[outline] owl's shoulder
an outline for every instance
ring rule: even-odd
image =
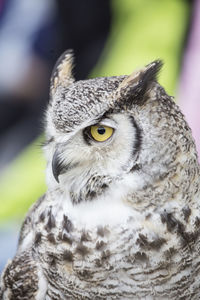
[[[25,300],[36,299],[38,294],[38,296],[44,297],[46,290],[46,282],[44,278],[41,270],[37,262],[33,258],[29,250],[21,253],[15,256],[13,260],[8,263],[2,275],[0,285],[0,299],[4,299],[7,300],[11,299],[20,300]],[[42,286],[42,290],[38,287]],[[44,298],[38,298],[39,300]]]
[[[23,223],[21,227],[19,238],[18,246],[18,250],[24,249],[24,246],[26,249],[27,245],[31,242],[34,228],[35,218],[36,215],[39,215],[40,208],[41,208],[46,199],[46,194],[45,194],[39,198],[30,208]],[[42,216],[39,217],[42,218]]]

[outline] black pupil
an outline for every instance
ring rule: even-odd
[[[97,130],[100,135],[106,134],[105,133],[106,129],[103,127],[99,127]]]

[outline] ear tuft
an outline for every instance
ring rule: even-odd
[[[145,68],[143,76],[143,80],[146,81],[156,81],[159,73],[163,65],[163,62],[160,60],[156,60],[151,63],[145,66]]]
[[[72,75],[73,65],[74,58],[73,55],[73,51],[70,49],[63,53],[57,61],[53,69],[51,77],[50,86],[50,90],[51,96],[54,94],[58,86],[67,86],[74,82],[74,79]]]
[[[133,72],[130,76],[126,77],[119,86],[118,90],[119,92],[119,100],[130,104],[140,104],[140,105],[144,103],[144,96],[148,89],[148,88],[152,82],[156,81],[157,79],[158,74],[163,64],[161,60],[156,60],[154,61],[138,71]]]

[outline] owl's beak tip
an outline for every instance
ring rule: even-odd
[[[62,168],[62,164],[59,156],[58,150],[57,149],[54,153],[52,161],[52,172],[54,177],[57,182],[58,184],[59,182],[59,176],[61,172]]]

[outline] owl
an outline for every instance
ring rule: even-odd
[[[162,66],[162,61],[155,61],[130,75],[107,77],[76,81],[73,77],[73,51],[67,51],[59,59],[53,71],[50,87],[50,99],[46,115],[46,141],[44,148],[47,161],[46,179],[47,183],[47,192],[31,207],[22,227],[16,256],[7,265],[1,277],[1,299],[22,300],[113,299],[200,299],[200,200],[199,167],[195,146],[190,129],[178,107],[157,81],[157,75]]]

